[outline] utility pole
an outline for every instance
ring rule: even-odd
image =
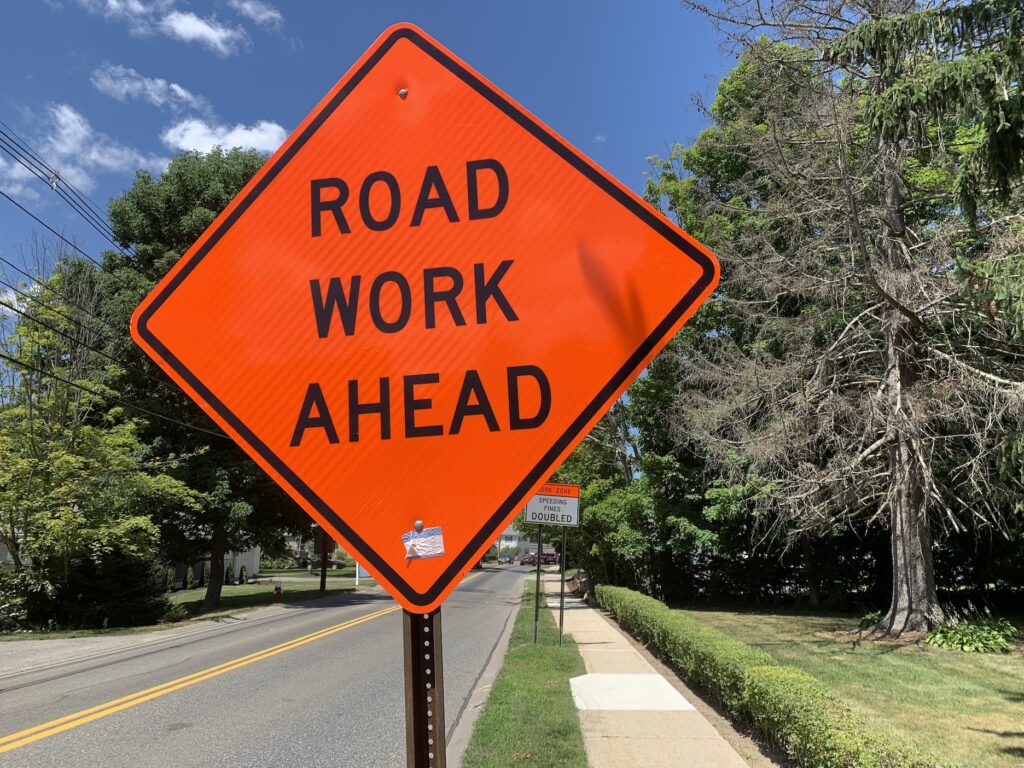
[[[326,530],[320,527],[319,530],[320,535],[321,551],[320,590],[321,593],[326,591],[327,571],[328,537]]]

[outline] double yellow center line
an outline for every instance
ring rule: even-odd
[[[0,738],[0,753],[15,749],[154,699],[301,646],[330,635],[400,610],[400,605],[389,608],[359,617],[263,650],[200,671],[51,721]]]

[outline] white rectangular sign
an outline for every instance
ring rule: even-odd
[[[579,526],[579,486],[562,484],[546,484],[528,501],[525,514],[525,522],[531,524],[553,525],[575,527]]]

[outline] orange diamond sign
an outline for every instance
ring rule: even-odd
[[[438,606],[521,507],[714,288],[719,270],[713,256],[436,41],[411,25],[388,29],[326,96],[135,311],[132,335],[148,354],[319,523],[363,563],[406,609],[422,613]]]

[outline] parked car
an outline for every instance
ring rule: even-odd
[[[512,556],[501,556],[498,561],[499,565],[510,564],[513,562]]]
[[[520,557],[519,565],[535,565],[537,561],[536,555],[532,553],[526,553]]]
[[[558,562],[558,558],[557,554],[553,553],[544,553],[542,557],[542,564],[555,564]]]

